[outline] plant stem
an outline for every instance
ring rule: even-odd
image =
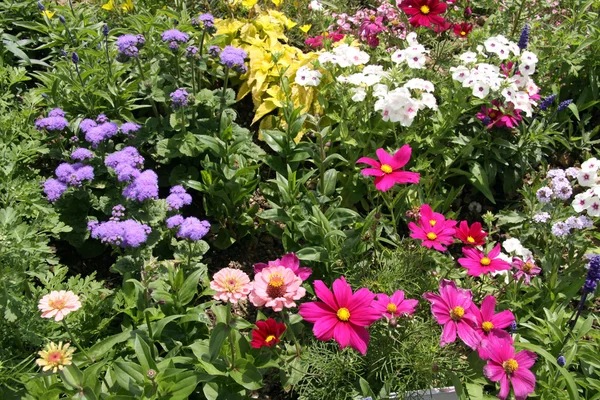
[[[93,360],[87,353],[84,349],[85,348],[81,347],[77,340],[75,338],[67,324],[65,319],[62,320],[62,321],[65,328],[71,339],[71,340],[75,346],[76,347],[81,351],[90,362],[93,362]]]
[[[182,126],[182,130],[185,135],[186,131],[186,123],[185,118],[184,107],[180,107],[180,111],[179,109],[181,121]]]
[[[222,118],[225,107],[225,96],[228,84],[229,76],[229,67],[225,67],[225,75],[224,84],[222,90],[220,105],[219,116],[219,125],[218,134],[220,137],[222,125]]]
[[[108,43],[108,39],[109,38],[105,37],[105,45],[107,60],[108,64],[109,78],[109,82],[112,76],[112,66],[111,59],[109,53]]]
[[[146,310],[144,310],[144,314],[147,327],[148,331],[148,334],[150,342],[150,347],[152,355],[153,358],[156,359],[155,349],[153,336],[153,332],[150,321],[149,314]],[[146,288],[146,294],[148,292]],[[150,296],[147,294],[148,298]]]
[[[287,313],[283,310],[281,311],[283,320],[287,327],[286,331],[291,333],[290,334],[293,342],[294,342],[296,349],[297,357],[300,357],[301,348],[299,344],[298,340],[291,326],[291,324],[289,320],[289,315],[288,317]]]
[[[203,31],[201,38],[199,49],[199,59],[202,60],[203,53],[203,49],[206,31]],[[198,71],[198,91],[200,91],[202,87],[202,75],[200,69]]]
[[[69,0],[68,2],[73,16],[75,17],[75,13],[72,5],[72,0]]]
[[[525,3],[525,0],[522,0],[516,15],[511,32],[511,37],[515,37],[514,36],[516,33],[520,19],[521,14],[524,7],[523,7]]]
[[[228,329],[229,331],[228,333],[230,346],[231,354],[231,367],[233,370],[233,368],[235,361],[235,349],[233,337],[233,331],[229,325]],[[231,314],[231,303],[227,301],[227,307],[226,305],[227,313],[227,314]]]
[[[142,80],[142,87],[145,80],[145,77],[141,63],[139,59],[139,57],[135,57],[136,61],[140,74],[140,76]],[[156,118],[159,118],[159,115],[158,110],[154,101],[151,97],[150,101]]]

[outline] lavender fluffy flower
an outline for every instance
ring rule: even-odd
[[[188,46],[185,52],[185,57],[190,58],[196,57],[196,56],[198,53],[199,49],[195,46]]]
[[[591,293],[595,291],[597,284],[600,279],[600,256],[596,255],[590,259],[588,266],[588,271],[586,276],[586,280],[583,289],[584,293]]]
[[[86,133],[92,128],[97,126],[98,125],[94,120],[87,118],[80,122],[79,128],[82,132]]]
[[[188,105],[188,98],[189,94],[188,93],[185,89],[178,89],[173,92],[170,95],[172,102],[173,108],[178,109],[176,108],[184,107]]]
[[[80,186],[84,180],[91,181],[94,179],[94,172],[93,167],[84,165],[80,163],[70,164],[66,163],[62,163],[56,168],[55,173],[58,179],[62,182],[71,186]]]
[[[536,192],[536,196],[538,200],[539,201],[543,203],[548,203],[551,201],[552,195],[552,190],[548,187],[546,186],[541,188]]]
[[[82,160],[90,159],[94,157],[94,155],[90,150],[83,148],[76,148],[71,154],[70,158],[73,160],[84,161]]]
[[[544,223],[548,221],[550,218],[550,214],[546,212],[540,212],[533,216],[533,220],[536,222],[540,223]]]
[[[188,42],[190,36],[176,29],[171,29],[162,33],[161,37],[163,42],[168,42],[169,46],[172,50],[176,50],[179,48],[179,44]]]
[[[123,205],[119,204],[112,208],[110,221],[119,221],[125,214],[126,209]]]
[[[134,133],[138,132],[141,127],[140,125],[135,123],[129,122],[125,122],[119,128],[122,133],[131,136],[133,136],[133,132]]]
[[[106,222],[98,223],[88,223],[88,229],[90,230],[92,238],[101,240],[104,243],[118,246],[125,248],[129,247],[134,248],[138,247],[147,240],[148,235],[151,231],[151,228],[134,220],[130,220],[120,221],[110,220]]]
[[[184,221],[183,215],[177,214],[166,219],[166,224],[168,229],[173,229],[173,228],[181,225]]]
[[[214,24],[214,16],[210,14],[206,13],[198,16],[198,21],[202,22],[203,23],[205,27],[212,27]]]
[[[142,167],[145,159],[141,156],[136,148],[131,146],[127,146],[121,150],[110,154],[105,158],[105,165],[114,169],[121,164],[129,165],[132,167],[137,168]]]
[[[578,169],[573,167],[570,167],[565,170],[565,175],[569,177],[570,178],[576,178],[578,174]]]
[[[147,199],[158,199],[158,177],[154,171],[150,170],[145,170],[130,183],[123,191],[123,196],[131,200],[136,200],[141,202]]]
[[[547,96],[541,103],[540,101],[539,109],[542,111],[544,111],[550,107],[554,102],[557,96],[555,94],[551,94],[553,95]]]
[[[567,236],[571,233],[570,230],[571,228],[564,222],[557,222],[552,226],[551,230],[552,234],[557,237],[562,237]]]
[[[571,186],[568,182],[558,181],[557,181],[555,185],[553,180],[553,189],[554,195],[558,198],[562,200],[566,200],[570,198],[572,195],[572,190]]]
[[[104,114],[99,114],[96,118],[96,122],[99,124],[103,124],[110,121],[109,120],[108,117]]]
[[[44,186],[43,190],[47,198],[51,202],[55,201],[62,196],[62,195],[67,189],[67,185],[64,183],[56,179],[50,178],[45,181],[43,186]]]
[[[558,112],[560,112],[566,109],[573,101],[571,98],[560,103],[558,107]]]
[[[48,131],[62,131],[68,127],[68,121],[62,116],[49,116],[49,117],[38,119],[35,123],[36,129],[40,130],[45,129]]]
[[[181,224],[177,233],[177,237],[184,239],[188,239],[194,241],[200,240],[209,232],[210,228],[210,223],[207,221],[201,221],[194,217],[187,217]]]
[[[180,184],[171,188],[170,194],[166,199],[168,206],[168,210],[178,210],[183,207],[191,204],[192,198]]]
[[[138,35],[127,34],[119,36],[116,42],[118,49],[120,55],[127,57],[137,57],[139,54],[139,49],[145,44],[145,39],[142,35]]]
[[[523,29],[521,33],[520,38],[518,43],[518,47],[522,50],[526,49],[526,48],[528,44],[530,32],[530,28],[528,24],[526,24]]]
[[[48,113],[48,117],[65,117],[65,113],[62,109],[58,108],[54,108]]]
[[[219,46],[213,45],[209,47],[208,52],[209,56],[215,58],[220,54],[221,50],[221,49]]]
[[[242,49],[231,46],[226,46],[220,53],[220,59],[221,63],[231,69],[243,67],[245,62],[245,60],[248,56],[246,52]]]
[[[110,138],[118,133],[119,129],[117,124],[112,122],[106,122],[91,128],[85,133],[85,140],[92,144],[92,147],[95,148],[102,141]]]
[[[141,173],[139,170],[127,164],[118,164],[114,169],[115,173],[117,174],[117,178],[119,182],[129,182],[134,179],[138,177]]]

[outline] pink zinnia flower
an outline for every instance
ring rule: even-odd
[[[513,257],[511,266],[518,270],[514,275],[514,279],[518,280],[523,276],[525,285],[530,285],[530,281],[531,277],[538,275],[541,271],[541,269],[535,265],[534,261],[531,257],[525,262],[517,257]]]
[[[493,382],[500,382],[500,391],[497,398],[504,400],[509,396],[511,383],[516,400],[523,400],[535,390],[536,379],[534,374],[530,370],[536,361],[537,355],[530,351],[526,350],[516,353],[514,348],[510,342],[493,336],[485,343],[490,358],[484,368],[484,375]]]
[[[432,211],[429,205],[423,204],[420,210],[421,217],[418,224],[411,222],[407,225],[411,231],[410,237],[417,239],[423,240],[422,245],[428,248],[433,248],[439,251],[444,251],[448,249],[443,245],[448,245],[454,243],[454,238],[456,221],[452,220],[446,220],[443,215]]]
[[[213,297],[218,300],[226,302],[236,303],[241,300],[246,298],[252,288],[248,275],[239,269],[229,268],[223,268],[214,275],[213,279],[210,283],[210,288],[217,292]]]
[[[455,236],[465,244],[475,246],[485,245],[486,241],[485,239],[488,234],[482,230],[482,225],[478,222],[473,223],[469,228],[468,221],[461,221],[458,228],[456,230]]]
[[[263,269],[255,275],[252,290],[249,296],[250,301],[257,307],[263,306],[270,307],[276,312],[280,311],[284,308],[291,308],[296,306],[294,300],[298,300],[306,295],[306,290],[301,286],[302,280],[290,269],[283,266],[271,266]]]
[[[501,250],[500,244],[498,244],[487,254],[486,254],[474,248],[463,247],[462,251],[466,258],[459,258],[458,260],[459,264],[468,270],[468,275],[477,276],[488,273],[506,270],[510,270],[511,267],[509,263],[498,257]]]
[[[470,290],[459,289],[453,281],[447,280],[441,280],[439,289],[440,295],[429,292],[422,295],[425,299],[431,302],[431,310],[438,323],[444,326],[440,342],[441,346],[454,342],[458,332],[458,336],[465,344],[473,349],[477,348],[481,339],[474,327],[476,319],[471,310],[472,302],[472,294]]]
[[[375,187],[379,190],[384,192],[393,187],[396,183],[400,184],[407,183],[418,183],[420,178],[419,173],[398,170],[406,165],[410,159],[412,150],[408,144],[406,144],[396,152],[393,156],[389,154],[382,148],[375,151],[380,161],[367,157],[363,157],[357,160],[357,163],[366,163],[374,168],[366,168],[361,171],[364,176],[375,176]]]
[[[372,307],[389,319],[407,314],[408,315],[412,315],[415,311],[418,301],[414,299],[405,299],[403,290],[397,290],[391,297],[386,294],[377,294],[377,300],[372,303]]]
[[[78,296],[71,291],[66,291],[63,290],[59,291],[53,291],[50,293],[43,296],[38,305],[38,309],[42,312],[41,317],[44,318],[54,318],[56,322],[63,320],[63,318],[71,312],[73,312],[81,308],[81,303]]]
[[[301,304],[299,308],[299,314],[307,321],[314,324],[313,332],[318,340],[325,341],[335,339],[343,349],[349,345],[362,354],[366,354],[369,340],[369,332],[364,328],[381,318],[381,313],[371,306],[375,295],[366,288],[361,288],[354,293],[344,277],[340,277],[332,284],[333,292],[320,280],[314,282],[315,294],[322,302],[310,302]]]
[[[499,313],[495,314],[496,297],[489,295],[483,299],[480,310],[474,303],[471,307],[471,311],[475,317],[476,325],[476,330],[482,339],[482,342],[478,350],[480,358],[485,359],[489,358],[486,347],[483,345],[490,335],[513,342],[509,333],[502,329],[509,327],[515,320],[514,314],[509,310],[505,310]]]
[[[305,267],[300,267],[300,261],[294,252],[284,255],[281,259],[277,259],[273,261],[268,261],[268,264],[260,263],[254,264],[254,272],[257,273],[261,272],[264,268],[278,266],[282,266],[291,269],[298,277],[304,281],[311,275],[312,269]]]

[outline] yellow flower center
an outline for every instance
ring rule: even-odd
[[[387,164],[383,164],[382,166],[381,164],[380,170],[385,173],[388,174],[392,172],[393,172],[393,170],[391,166]]]
[[[457,306],[450,311],[450,315],[453,320],[455,321],[459,321],[464,315],[465,311],[463,307]]]
[[[340,308],[337,312],[336,314],[339,320],[342,321],[348,321],[350,317],[350,313],[348,309],[346,308]]]
[[[467,238],[467,242],[472,243],[476,242],[475,241],[475,240],[472,236],[468,236]]]
[[[430,8],[426,5],[422,5],[420,9],[421,13],[425,14],[426,15],[430,13]]]
[[[266,337],[265,342],[268,343],[269,343],[275,339],[277,338],[273,335],[270,335]]]
[[[373,15],[371,16],[370,17],[370,21],[372,22],[376,21],[376,17]]]
[[[430,233],[427,233],[427,238],[430,240],[434,240],[438,237],[437,236],[435,233],[431,232],[428,232]]]
[[[494,327],[493,323],[489,322],[490,321],[486,321],[482,323],[482,330],[487,333],[489,333]]]
[[[59,298],[50,299],[48,303],[49,307],[53,309],[60,310],[64,309],[65,307],[66,302],[64,298],[62,297],[57,297]]]
[[[460,35],[465,36],[466,34],[466,32],[465,31],[461,31],[460,34]]]
[[[486,266],[490,265],[491,261],[490,258],[486,257],[482,257],[484,258],[481,258],[480,263],[481,265]]]
[[[432,218],[429,222],[432,227],[434,227],[436,225],[437,221],[433,219]]]
[[[329,35],[329,33],[328,32],[324,32],[323,36],[326,37],[330,36]]]
[[[397,306],[393,303],[389,303],[387,306],[387,312],[392,313],[392,314],[397,312]]]
[[[283,297],[286,291],[286,287],[284,283],[283,277],[278,273],[274,273],[269,276],[269,282],[266,289],[267,294],[272,298],[276,298]]]
[[[518,370],[519,365],[517,361],[514,359],[510,359],[504,362],[503,362],[502,366],[504,369],[506,373],[513,373]]]
[[[523,265],[522,270],[526,273],[530,273],[534,266],[533,263],[529,262],[527,262]]]

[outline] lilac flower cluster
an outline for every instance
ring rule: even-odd
[[[119,129],[122,133],[131,137],[135,136],[133,134],[137,132],[138,132],[141,127],[140,125],[135,123],[129,122],[124,122],[119,128]]]
[[[139,201],[141,202],[147,199],[158,199],[158,177],[154,171],[150,170],[145,170],[136,177],[134,177],[133,181],[124,189],[122,193],[127,199]]]
[[[176,237],[196,241],[200,240],[209,232],[211,224],[207,221],[201,221],[194,217],[190,217],[184,218],[180,215],[176,215],[167,219],[167,228],[172,229],[178,226],[179,227]]]
[[[129,57],[137,57],[139,54],[139,50],[145,45],[145,40],[144,36],[140,34],[136,35],[130,34],[120,35],[116,42],[121,59],[125,61],[129,59]]]
[[[141,173],[139,169],[143,166],[144,160],[135,147],[128,146],[119,151],[109,154],[105,159],[105,165],[113,169],[117,175],[118,182],[128,182],[135,178],[137,178]]]
[[[194,27],[198,27],[202,29],[204,29],[210,33],[212,33],[215,31],[214,26],[214,16],[210,14],[201,14],[196,18],[192,18],[191,22]]]
[[[549,213],[545,212],[540,212],[533,216],[534,223],[535,222],[540,223],[544,223],[548,221],[550,218],[551,217]]]
[[[73,160],[82,161],[93,158],[94,154],[89,150],[84,148],[77,148],[71,153],[70,158]]]
[[[220,53],[220,60],[222,64],[241,73],[246,73],[247,69],[245,65],[245,60],[248,56],[246,52],[242,49],[231,46],[226,46]]]
[[[552,200],[553,196],[561,200],[566,200],[570,198],[573,193],[571,185],[567,177],[566,171],[561,169],[553,169],[548,171],[547,179],[551,179],[551,185],[540,188],[536,193],[537,200],[543,203],[548,203]],[[574,171],[569,170],[569,175],[570,177]]]
[[[55,108],[49,112],[47,117],[36,120],[35,125],[36,129],[39,130],[45,129],[48,131],[61,131],[67,128],[69,124],[65,117],[65,114],[63,110],[59,108]]]
[[[91,221],[88,224],[88,229],[91,233],[92,238],[101,240],[101,242],[125,248],[129,247],[134,248],[138,247],[147,240],[148,236],[151,232],[151,227],[131,219],[123,221],[110,220],[105,222]]]
[[[218,57],[221,51],[221,49],[219,46],[213,45],[209,47],[208,52],[209,56],[210,56],[214,58]]]
[[[70,186],[81,186],[82,182],[86,180],[91,182],[94,178],[94,169],[90,166],[86,166],[81,163],[70,164],[66,163],[62,163],[56,168],[55,173],[59,181],[60,181]]]
[[[67,189],[67,185],[59,180],[52,178],[45,180],[43,190],[48,200],[51,202],[58,200]]]
[[[124,217],[126,209],[123,205],[119,204],[112,208],[110,221],[120,221],[121,218]]]
[[[180,210],[183,206],[190,205],[192,201],[192,198],[181,185],[177,185],[170,189],[170,195],[166,199],[168,206],[168,210]]]
[[[185,43],[189,41],[189,36],[186,34],[176,29],[171,29],[162,33],[161,37],[163,42],[168,42],[170,50],[179,50],[179,43]]]
[[[196,46],[188,46],[185,52],[185,57],[190,58],[196,58],[199,53],[198,54],[199,50]]]
[[[570,216],[567,220],[554,223],[551,229],[551,231],[554,236],[561,237],[567,236],[571,234],[571,230],[579,230],[591,228],[594,226],[593,221],[586,216],[584,215],[578,217]]]
[[[173,108],[178,109],[176,108],[185,107],[188,105],[188,101],[189,93],[184,89],[178,89],[173,92],[170,95],[172,102]]]
[[[594,292],[597,286],[598,281],[600,281],[600,255],[594,255],[590,260],[588,267],[588,271],[586,276],[586,280],[583,289],[584,293],[590,293]]]
[[[96,121],[89,119],[85,119],[80,123],[79,127],[82,132],[84,132],[86,141],[92,144],[92,148],[96,148],[102,141],[111,138],[119,132],[119,128],[117,124],[112,122],[109,122],[105,115],[102,114],[98,116]]]

